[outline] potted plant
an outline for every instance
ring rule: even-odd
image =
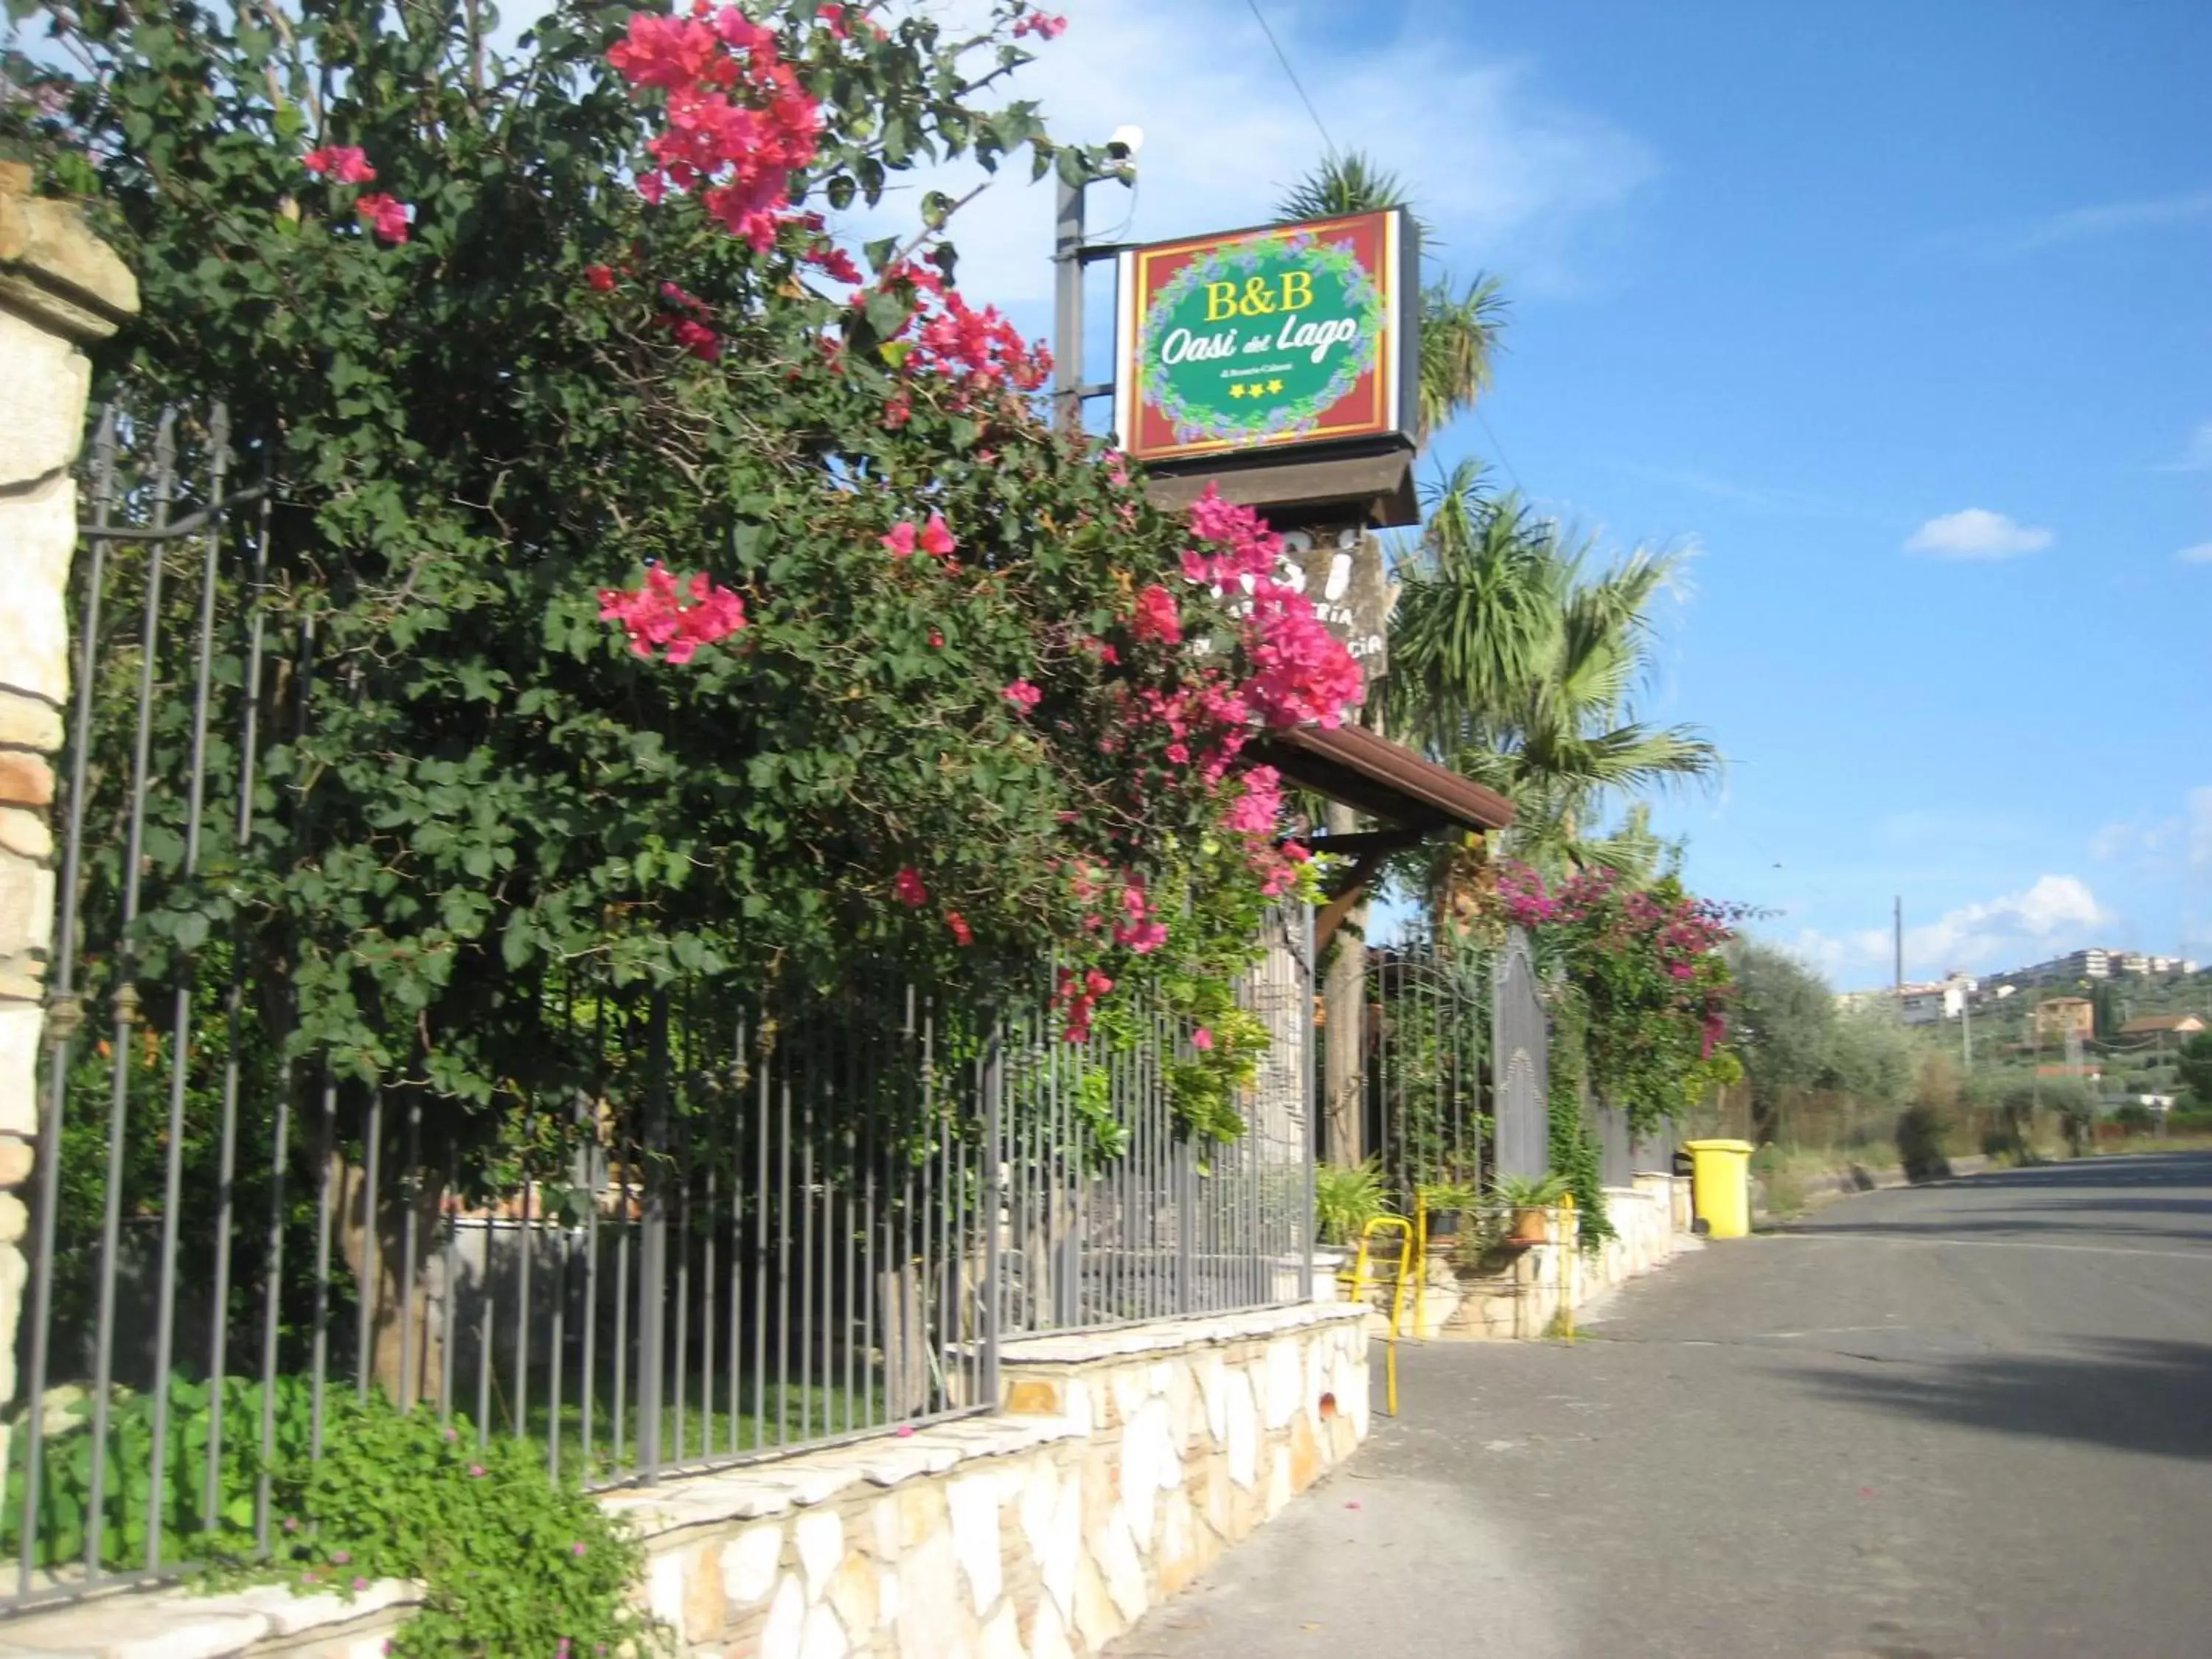
[[[1424,1214],[1426,1237],[1432,1238],[1455,1237],[1460,1231],[1464,1216],[1479,1209],[1481,1201],[1480,1191],[1471,1184],[1444,1181],[1421,1183],[1416,1188]]]
[[[1493,1180],[1492,1192],[1496,1201],[1511,1214],[1511,1224],[1506,1241],[1516,1246],[1529,1246],[1546,1243],[1549,1233],[1546,1213],[1568,1190],[1568,1182],[1559,1175],[1553,1174],[1538,1178],[1500,1175]]]
[[[1379,1160],[1370,1159],[1358,1166],[1321,1164],[1314,1171],[1314,1199],[1318,1234],[1322,1240],[1343,1247],[1356,1246],[1368,1220],[1389,1213]]]

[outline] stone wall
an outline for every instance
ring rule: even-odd
[[[137,284],[119,260],[87,230],[73,206],[32,197],[28,167],[0,161],[0,1407],[15,1396],[16,1334],[26,1267],[21,1245],[28,1215],[20,1191],[33,1170],[40,1117],[38,1057],[48,1034],[46,1000],[55,917],[54,757],[60,748],[70,684],[65,591],[76,541],[76,487],[71,472],[84,424],[91,370],[82,347],[108,336],[137,308]],[[0,1427],[0,1468],[6,1465],[8,1430]]]
[[[1362,1309],[1336,1303],[1006,1342],[1001,1355],[1002,1411],[605,1497],[648,1540],[645,1602],[678,1637],[684,1659],[1059,1659],[1097,1652],[1353,1451],[1369,1428],[1367,1333]],[[354,1601],[295,1597],[273,1587],[210,1599],[149,1592],[0,1625],[0,1651],[21,1658],[94,1654],[133,1659],[220,1659],[283,1653],[304,1659],[371,1659],[415,1601],[411,1586],[381,1583]]]
[[[1680,1251],[1700,1247],[1689,1233],[1689,1179],[1668,1175],[1639,1174],[1632,1187],[1606,1188],[1607,1212],[1617,1236],[1589,1251],[1578,1248],[1570,1215],[1550,1211],[1545,1243],[1524,1248],[1494,1249],[1481,1260],[1469,1262],[1452,1242],[1432,1242],[1419,1295],[1405,1310],[1407,1334],[1449,1340],[1535,1340],[1552,1334],[1563,1309],[1577,1309],[1617,1285],[1662,1265]],[[1379,1295],[1387,1309],[1388,1283]]]

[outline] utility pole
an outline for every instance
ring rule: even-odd
[[[1901,896],[1897,896],[1893,902],[1894,972],[1894,988],[1900,1012],[1902,1008],[1905,980],[1903,963],[1902,921],[1902,905]]]
[[[1089,185],[1111,179],[1130,185],[1135,175],[1134,158],[1144,141],[1141,130],[1133,126],[1118,128],[1104,147],[1109,166],[1103,171],[1066,151],[1055,176],[1054,375],[1052,398],[1055,422],[1070,434],[1081,431],[1084,400],[1113,392],[1111,381],[1087,386],[1083,380],[1084,309],[1084,269],[1088,263],[1114,257],[1116,247],[1085,246],[1085,198]]]
[[[1970,1075],[1972,1063],[1972,1051],[1971,1029],[1971,993],[1961,990],[1961,1010],[1963,1057],[1963,1067]]]

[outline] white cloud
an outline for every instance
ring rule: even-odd
[[[2169,471],[2185,472],[2212,471],[2212,420],[2198,423],[2185,444],[2180,456],[2176,460],[2163,465],[2159,470]]]
[[[2179,562],[2192,563],[2212,563],[2212,542],[2205,542],[2184,548],[2176,554]]]
[[[1934,240],[1934,246],[1952,247],[1990,257],[2018,255],[2054,246],[2185,224],[2212,215],[2212,191],[2194,191],[2164,197],[2109,203],[2061,211],[2008,227],[1986,227],[1948,233]]]
[[[2135,826],[2124,823],[2114,823],[2101,826],[2092,836],[2088,846],[2091,857],[2101,862],[2108,862],[2121,857],[2136,844],[2136,832]]]
[[[1866,979],[1866,969],[1891,962],[1892,934],[1881,929],[1866,929],[1838,938],[1806,927],[1786,946],[1794,954],[1820,970],[1832,983]]]
[[[2050,530],[2021,525],[2004,514],[1974,507],[1929,520],[1905,543],[1906,550],[1950,560],[2002,559],[2050,547],[2055,537]]]
[[[2087,846],[2091,856],[2100,862],[2112,863],[2125,860],[2136,872],[2160,875],[2172,872],[2173,851],[2186,828],[2181,817],[2171,816],[2149,820],[2115,821],[2105,824],[2092,835]]]
[[[1462,279],[1479,266],[1502,270],[1516,292],[1571,288],[1584,278],[1580,259],[1587,237],[1657,172],[1648,147],[1618,126],[1547,96],[1528,63],[1475,57],[1458,39],[1410,18],[1401,30],[1352,41],[1311,33],[1319,15],[1277,8],[1270,20],[1339,146],[1360,149],[1402,178],[1439,240],[1438,256]],[[1277,197],[1320,157],[1322,141],[1242,0],[1068,0],[1069,31],[1011,81],[1012,95],[1036,100],[1055,137],[1095,143],[1124,123],[1145,129],[1137,189],[1100,184],[1088,193],[1092,240],[1149,240],[1265,222]],[[951,222],[963,285],[983,300],[1032,306],[1050,299],[1053,185],[1029,182],[1025,155]],[[877,232],[912,220],[911,193],[870,227]],[[975,6],[965,0],[945,9],[952,24]],[[957,195],[968,186],[927,180]]]
[[[2023,891],[1953,908],[1932,922],[1906,928],[1904,939],[1907,977],[1923,978],[1956,969],[1991,969],[2019,966],[2092,943],[2120,921],[2080,878],[2045,873]],[[1887,929],[1867,929],[1832,937],[1808,928],[1802,932],[1793,947],[1837,980],[1866,981],[1874,969],[1886,982],[1893,963],[1893,938]],[[2192,794],[2192,809],[2203,796],[2199,817],[2203,859],[2212,863],[2212,787]]]

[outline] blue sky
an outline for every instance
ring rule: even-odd
[[[1693,885],[1778,911],[1762,927],[1853,987],[1887,979],[1891,896],[1905,898],[1908,974],[1994,967],[2094,942],[2212,958],[2212,8],[2196,3],[1800,8],[1261,3],[1338,144],[1369,149],[1413,185],[1452,270],[1500,273],[1514,303],[1506,355],[1483,415],[1440,434],[1432,460],[1476,453],[1554,512],[1623,547],[1644,541],[1689,550],[1689,580],[1663,611],[1661,670],[1642,712],[1705,726],[1730,760],[1723,789],[1662,806],[1662,828],[1687,836]],[[1138,192],[1096,191],[1093,228],[1146,240],[1256,221],[1322,143],[1242,0],[1070,0],[1071,30],[1027,76],[1056,132],[1094,139],[1124,120],[1146,129]],[[1049,191],[1005,185],[963,216],[963,284],[1045,331]]]

